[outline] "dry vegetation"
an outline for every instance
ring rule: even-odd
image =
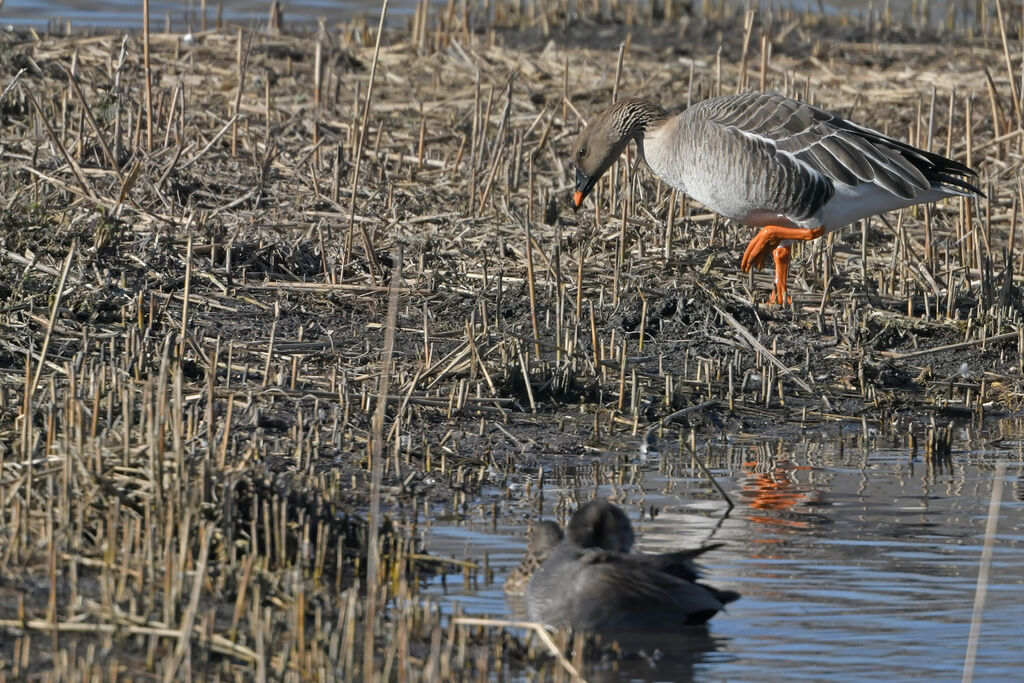
[[[952,419],[972,422],[1018,412],[1022,395],[1021,13],[1000,17],[991,2],[979,14],[835,16],[787,11],[749,15],[730,7],[685,2],[492,2],[492,17],[424,3],[408,26],[385,31],[375,59],[376,27],[357,22],[301,35],[223,27],[194,34],[141,36],[0,35],[0,410],[0,677],[350,679],[370,669],[399,680],[502,677],[524,666],[563,675],[538,640],[453,622],[417,598],[417,576],[440,562],[416,552],[417,525],[425,515],[459,512],[485,487],[500,492],[536,473],[536,466],[643,431],[678,410],[696,440],[729,430],[784,432],[853,423],[905,438]],[[987,200],[950,202],[871,220],[797,252],[792,308],[765,307],[770,275],[738,272],[739,255],[751,234],[668,192],[646,169],[620,162],[581,214],[568,212],[568,146],[582,123],[620,94],[650,95],[671,109],[708,95],[752,87],[782,90],[976,166]],[[378,525],[371,469],[382,477],[379,504],[389,522]],[[364,658],[363,624],[374,622],[373,659]],[[367,563],[375,602],[365,599]]]

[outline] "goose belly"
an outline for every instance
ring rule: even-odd
[[[933,202],[956,194],[934,187],[929,190],[919,191],[915,197],[909,199],[898,196],[872,183],[863,183],[853,186],[835,182],[835,194],[822,208],[818,213],[819,224],[830,230],[840,228],[867,217],[922,203]]]

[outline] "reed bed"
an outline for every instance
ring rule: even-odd
[[[783,433],[861,425],[949,456],[950,421],[972,424],[1020,412],[1024,350],[1021,50],[1024,18],[1010,3],[927,4],[900,15],[883,3],[858,14],[743,10],[724,2],[421,2],[407,24],[378,31],[376,19],[289,33],[275,13],[260,31],[216,23],[190,34],[0,34],[0,574],[0,679],[156,678],[390,680],[572,676],[539,638],[456,619],[416,595],[421,576],[440,570],[486,581],[490,568],[421,552],[420,529],[437,515],[461,514],[483,490],[502,496],[537,495],[536,465],[666,429],[687,431],[691,445],[720,433]],[[792,307],[766,308],[769,275],[739,272],[739,251],[752,234],[669,191],[629,156],[620,161],[579,215],[568,212],[569,146],[582,123],[621,94],[655,96],[666,108],[747,88],[770,88],[803,98],[978,168],[987,199],[951,201],[870,220],[797,252]],[[526,494],[509,487],[530,477]]]

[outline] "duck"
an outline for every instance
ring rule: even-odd
[[[607,502],[595,500],[585,504],[571,520],[568,529],[571,538],[576,545],[586,548],[599,548],[626,553],[632,552],[635,536],[628,518],[621,509]],[[533,574],[550,552],[564,538],[564,533],[557,523],[550,521],[540,521],[529,528],[528,535],[528,545],[521,561],[507,576],[503,584],[503,591],[509,595],[523,595]],[[706,552],[721,547],[722,543],[712,543],[699,548],[655,554],[638,555],[652,566],[657,566],[688,581],[696,581],[700,576],[699,570],[693,559]]]
[[[705,553],[723,547],[723,543],[710,543],[697,548],[659,553],[634,553],[635,535],[628,517],[622,509],[607,501],[593,500],[580,507],[571,518],[567,528],[568,537],[576,545],[583,548],[598,548],[620,553],[630,553],[647,566],[670,574],[687,581],[695,582],[702,576],[694,559]]]
[[[521,595],[525,594],[530,579],[535,571],[546,558],[550,552],[563,539],[563,532],[556,522],[542,521],[530,527],[528,545],[520,564],[509,573],[503,585],[504,593],[511,595]]]
[[[746,246],[740,265],[743,272],[764,267],[770,255],[775,266],[774,285],[768,304],[791,304],[787,286],[792,241],[810,241],[869,216],[949,197],[985,197],[969,180],[978,174],[963,163],[918,148],[810,104],[773,92],[749,92],[705,99],[672,115],[651,100],[633,97],[617,101],[580,132],[574,147],[575,188],[571,202],[577,211],[598,181],[633,139],[650,170],[665,183],[734,222],[761,228]]]
[[[721,544],[715,544],[696,549],[657,554],[639,554],[631,552],[635,536],[628,518],[620,508],[606,501],[591,501],[574,513],[561,540],[548,550],[547,556],[534,571],[526,590],[526,611],[530,619],[555,628],[569,628],[608,635],[659,633],[704,624],[727,604],[741,597],[736,592],[716,589],[699,582],[700,575],[693,559]]]

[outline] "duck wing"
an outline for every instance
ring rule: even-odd
[[[702,585],[684,580],[659,570],[631,555],[600,550],[589,550],[580,557],[572,614],[573,626],[591,630],[659,630],[674,624],[681,625],[703,624],[724,607],[713,591]]]
[[[722,547],[725,543],[713,543],[698,548],[655,554],[638,554],[628,556],[644,563],[647,567],[673,576],[684,581],[695,583],[709,591],[724,605],[739,599],[742,595],[735,591],[718,589],[699,582],[702,576],[701,569],[694,560],[709,551]]]
[[[713,543],[698,548],[654,554],[637,554],[636,557],[640,558],[650,566],[658,570],[672,575],[687,581],[697,581],[701,576],[700,568],[695,561],[698,557],[709,551],[722,547],[724,543]]]

